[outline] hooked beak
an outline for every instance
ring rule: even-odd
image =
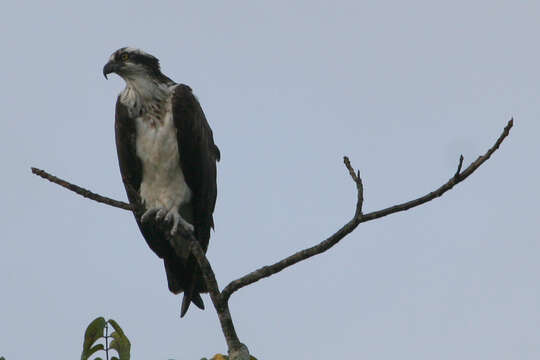
[[[115,62],[111,61],[110,61],[104,66],[103,70],[103,74],[106,79],[108,79],[107,76],[107,75],[111,73],[115,73],[119,68],[119,64]]]

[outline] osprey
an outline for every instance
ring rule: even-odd
[[[157,58],[139,49],[125,47],[113,52],[103,70],[105,78],[111,73],[116,73],[126,81],[126,87],[119,95],[116,102],[115,127],[117,151],[121,175],[130,203],[142,207],[143,211],[134,211],[137,223],[148,245],[164,262],[169,290],[175,294],[184,293],[181,312],[183,318],[191,302],[203,310],[204,306],[200,293],[207,292],[198,264],[189,252],[189,242],[181,236],[180,226],[192,233],[206,253],[209,241],[217,192],[216,179],[216,163],[220,158],[219,148],[214,144],[212,131],[200,105],[189,86],[176,83],[162,73]]]

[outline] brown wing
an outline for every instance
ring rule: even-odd
[[[212,131],[207,121],[199,102],[193,94],[190,87],[180,83],[175,89],[173,96],[173,115],[174,123],[177,129],[177,136],[179,147],[181,167],[187,184],[192,192],[192,203],[194,215],[195,236],[206,252],[210,235],[210,230],[213,226],[213,213],[217,196],[216,173],[216,163],[220,158],[220,153],[218,148],[214,143]]]
[[[174,90],[172,102],[174,123],[177,129],[177,136],[181,167],[186,181],[192,193],[191,205],[193,210],[193,223],[196,238],[206,253],[210,236],[210,231],[214,224],[213,215],[217,195],[216,174],[216,163],[220,158],[219,148],[214,144],[212,132],[200,104],[188,86],[180,84]],[[186,272],[187,276],[184,291],[184,297],[181,310],[181,317],[185,314],[192,301],[200,307],[197,301],[200,297],[199,293],[207,291],[198,265],[194,257],[190,256],[186,265]]]

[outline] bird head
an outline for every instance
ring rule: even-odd
[[[103,73],[106,79],[108,74],[115,73],[127,80],[138,77],[147,76],[153,77],[161,75],[159,60],[155,57],[139,49],[128,47],[123,47],[114,52],[110,57],[109,60],[103,69]]]

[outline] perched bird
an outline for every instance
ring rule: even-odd
[[[181,312],[183,318],[191,302],[203,310],[204,306],[200,293],[207,292],[198,264],[189,251],[189,242],[182,235],[180,227],[192,232],[206,253],[209,241],[217,192],[216,177],[216,162],[220,160],[220,152],[213,139],[213,134],[200,105],[189,86],[176,83],[162,73],[157,58],[139,49],[125,47],[113,52],[103,70],[104,77],[114,72],[125,80],[127,86],[119,95],[116,102],[115,127],[117,151],[121,175],[130,203],[142,207],[142,211],[134,211],[137,223],[148,245],[164,262],[169,290],[175,294],[184,293]]]

